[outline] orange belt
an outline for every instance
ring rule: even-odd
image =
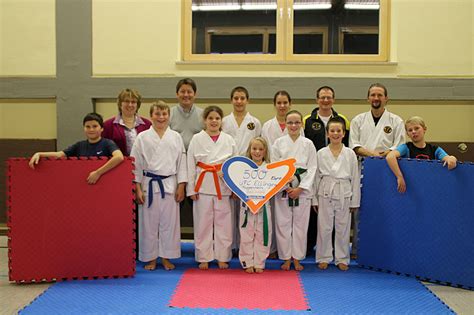
[[[221,200],[222,198],[219,181],[218,175],[217,173],[221,170],[222,164],[216,164],[214,165],[206,164],[198,161],[197,166],[201,168],[202,170],[198,179],[197,183],[195,187],[195,192],[198,193],[204,179],[204,177],[206,172],[212,172],[213,174],[214,182],[218,199]]]

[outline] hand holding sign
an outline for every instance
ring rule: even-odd
[[[264,165],[259,167],[251,160],[245,157],[240,156],[227,159],[222,166],[222,171],[224,175],[224,180],[227,185],[242,201],[246,203],[250,210],[255,214],[265,203],[285,186],[291,179],[296,170],[295,163],[296,159],[289,159]]]

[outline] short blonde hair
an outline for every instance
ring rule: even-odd
[[[270,156],[267,142],[264,138],[259,136],[260,137],[256,137],[250,140],[248,148],[246,153],[246,157],[247,157],[250,159],[252,159],[251,154],[251,149],[252,143],[256,142],[260,142],[263,146],[265,150],[265,154],[263,160],[264,162],[269,163],[270,163]]]
[[[142,98],[139,92],[133,89],[132,89],[127,88],[122,90],[119,94],[117,98],[117,103],[118,109],[120,114],[122,114],[121,103],[127,99],[127,98],[131,99],[135,99],[137,102],[137,113],[140,108],[141,104],[141,100]]]
[[[149,111],[150,116],[152,115],[155,110],[166,110],[170,115],[170,107],[164,101],[160,100],[157,101],[151,104]]]
[[[426,130],[426,125],[422,117],[418,116],[413,116],[406,120],[405,124],[405,128],[407,131],[407,126],[410,124],[417,124],[421,126],[422,128]]]

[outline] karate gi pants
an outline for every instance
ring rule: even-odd
[[[311,208],[311,199],[299,196],[299,206],[291,207],[288,204],[288,199],[283,199],[280,197],[275,197],[275,220],[278,255],[281,260],[288,260],[292,258],[299,260],[303,260],[306,256],[307,238],[307,232]]]
[[[147,198],[144,204],[139,206],[138,212],[139,212],[139,261],[149,262],[160,257],[172,259],[181,257],[180,236],[180,224],[179,205],[175,200],[174,194],[165,193],[165,198],[161,198],[161,193],[154,193],[153,202],[149,208]]]
[[[269,205],[267,205],[268,239],[268,243],[266,247],[264,244],[264,230],[263,226],[264,219],[263,208],[261,208],[257,214],[253,214],[250,210],[248,210],[246,227],[242,227],[246,216],[244,207],[240,207],[240,241],[239,258],[243,268],[247,268],[251,267],[263,269],[265,268],[265,263],[266,259],[270,253],[272,229],[272,219]]]
[[[193,202],[194,237],[195,245],[195,260],[198,262],[209,262],[215,260],[222,262],[227,262],[231,260],[232,254],[231,250],[232,242],[232,227],[231,208],[229,196],[222,196],[221,201],[215,195],[199,194],[199,199]]]
[[[340,263],[348,265],[350,261],[349,250],[351,215],[349,207],[350,198],[344,198],[343,200],[319,197],[318,218],[318,229],[316,253],[316,262],[330,263],[334,260],[336,265]],[[332,241],[333,225],[335,229],[334,253],[335,257],[333,257],[333,246]]]

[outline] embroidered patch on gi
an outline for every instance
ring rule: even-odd
[[[312,125],[312,129],[317,131],[321,129],[322,128],[322,124],[318,122],[314,122]]]
[[[390,134],[392,132],[392,128],[389,126],[385,126],[383,130],[386,134]]]
[[[255,128],[255,124],[251,122],[247,124],[247,128],[250,130],[254,130]]]

